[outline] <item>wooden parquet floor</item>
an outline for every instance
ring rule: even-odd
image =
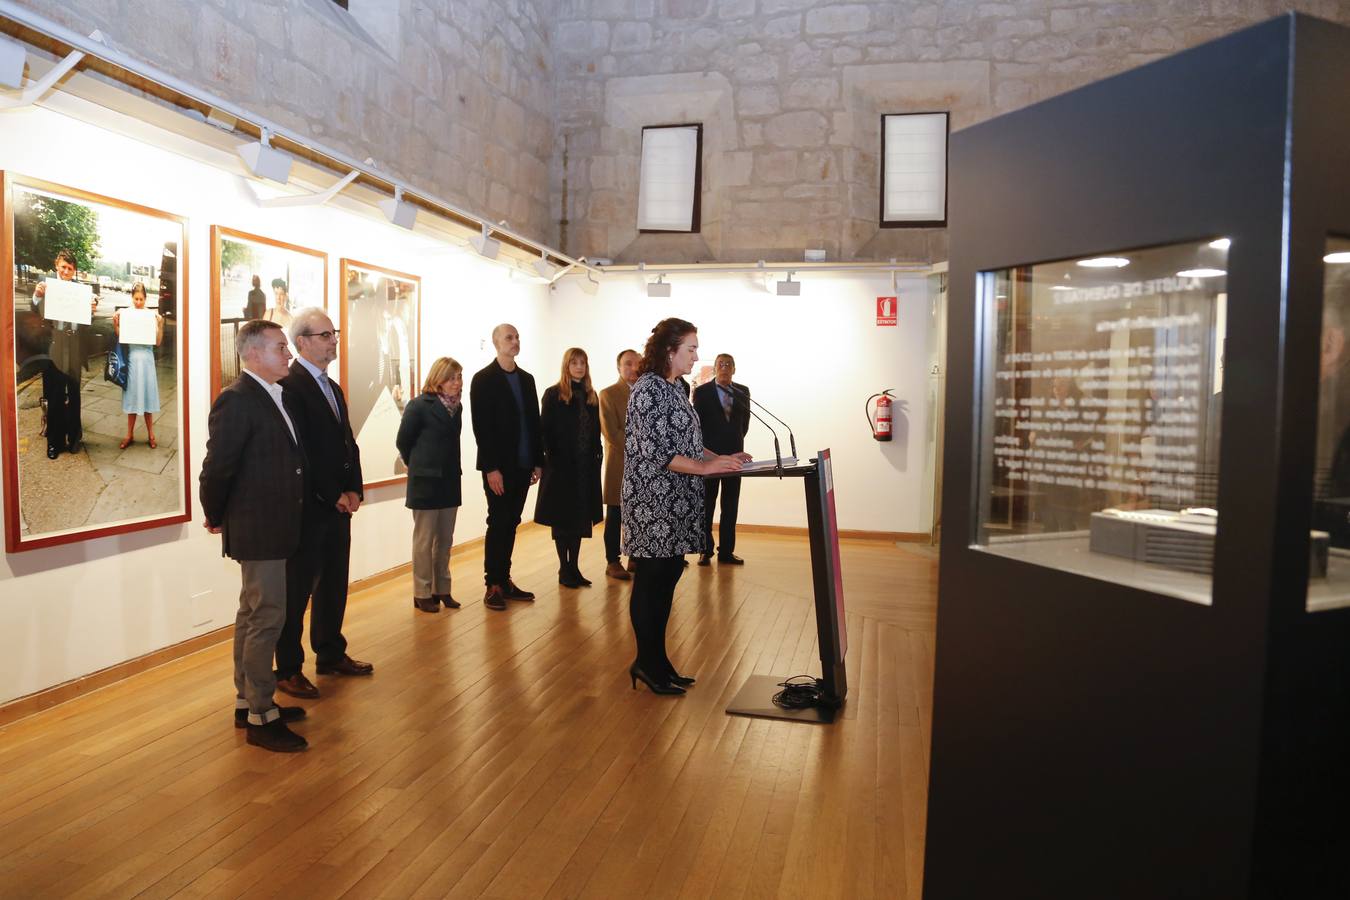
[[[919,550],[882,542],[844,541],[842,555],[848,609],[850,692],[843,717],[830,726],[731,717],[723,711],[749,674],[818,673],[806,538],[745,533],[737,547],[747,566],[688,570],[680,583],[669,631],[672,659],[699,682],[683,699],[630,690],[626,670],[632,655],[626,584],[606,582],[600,540],[584,541],[582,567],[596,586],[576,591],[556,587],[556,559],[545,531],[530,528],[517,541],[515,579],[540,597],[499,614],[481,606],[481,551],[456,552],[452,572],[463,610],[427,615],[413,611],[406,576],[351,597],[346,629],[353,655],[377,665],[371,679],[314,678],[324,693],[297,729],[311,741],[306,754],[275,755],[247,745],[231,722],[231,645],[217,645],[7,726],[0,733],[0,897],[292,897],[687,898],[702,897],[919,898],[931,716],[936,559]]]

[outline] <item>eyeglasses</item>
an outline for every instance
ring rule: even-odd
[[[339,329],[324,331],[303,333],[298,336],[317,337],[326,340],[336,337],[341,333]]]

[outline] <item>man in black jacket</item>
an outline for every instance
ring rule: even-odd
[[[291,357],[283,330],[272,322],[250,321],[241,326],[236,340],[243,368],[242,376],[218,395],[208,418],[208,443],[200,477],[200,497],[206,530],[223,535],[222,552],[240,562],[242,583],[234,636],[235,728],[247,728],[247,742],[275,751],[292,752],[305,749],[307,741],[287,728],[285,724],[305,717],[303,707],[277,707],[272,700],[276,684],[271,660],[286,614],[286,560],[299,548],[307,484],[306,457],[277,381],[286,374]]]
[[[720,354],[715,358],[715,379],[698,387],[693,393],[693,403],[700,420],[705,447],[722,455],[742,452],[750,418],[749,389],[732,381],[736,364],[731,354]],[[705,496],[704,514],[705,546],[699,561],[699,566],[708,566],[713,552],[712,522],[720,488],[722,498],[717,553],[719,564],[741,565],[744,561],[734,554],[736,524],[741,484],[740,475],[721,478],[704,478]]]
[[[299,698],[316,699],[320,691],[303,675],[303,615],[312,595],[310,638],[318,674],[364,676],[373,673],[373,665],[347,656],[347,641],[341,632],[347,599],[352,517],[363,501],[362,476],[359,455],[342,389],[328,378],[327,368],[336,358],[339,334],[323,310],[313,307],[297,311],[290,326],[291,338],[300,355],[280,383],[294,412],[292,417],[311,464],[310,494],[306,497],[301,545],[287,562],[287,617],[276,646],[277,688]]]
[[[516,532],[529,488],[541,477],[543,461],[538,398],[533,377],[514,363],[520,349],[519,331],[509,324],[500,324],[491,332],[496,358],[472,377],[470,392],[470,413],[478,450],[476,468],[482,472],[488,510],[484,550],[486,592],[484,603],[489,609],[505,610],[507,600],[533,600],[535,595],[516,586],[509,576]]]

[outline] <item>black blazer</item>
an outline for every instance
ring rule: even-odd
[[[704,439],[704,446],[718,454],[726,454],[744,451],[744,440],[750,423],[749,388],[734,382],[733,403],[730,421],[724,412],[715,383],[710,381],[694,389],[693,404],[699,417]]]
[[[495,359],[474,375],[470,387],[470,409],[473,431],[477,445],[476,468],[483,472],[514,470],[520,468],[517,460],[521,437],[519,411],[505,373]],[[525,417],[531,448],[529,468],[542,467],[545,460],[540,432],[538,398],[533,377],[518,366],[515,371],[519,373]]]
[[[409,402],[404,411],[396,442],[401,457],[409,469],[405,505],[411,509],[442,509],[461,506],[461,439],[463,408],[452,417],[435,393],[423,393]]]
[[[298,360],[292,363],[289,374],[279,381],[286,393],[288,409],[310,462],[312,495],[316,511],[336,511],[336,503],[343,492],[354,492],[364,500],[359,452],[350,425],[348,409],[343,392],[335,380],[328,379],[342,419],[335,418],[318,382]]]
[[[598,404],[593,407],[587,405],[585,395],[579,391],[574,392],[570,403],[563,403],[558,385],[545,390],[542,404],[541,423],[546,459],[537,497],[534,520],[537,524],[563,527],[586,522],[593,524],[601,522],[603,509],[600,474],[603,451]],[[589,452],[583,459],[578,451],[583,434],[581,428],[583,406],[587,417],[585,436],[589,445]]]
[[[237,560],[273,560],[289,558],[299,546],[307,487],[307,465],[302,446],[294,441],[284,419],[268,392],[248,373],[244,373],[218,396],[209,414],[207,448],[200,475],[199,496],[206,523],[223,527],[222,553]],[[288,403],[287,409],[293,423],[296,414]]]

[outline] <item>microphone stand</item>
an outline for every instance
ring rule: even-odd
[[[783,478],[783,470],[779,440],[775,430],[761,417],[752,410],[747,407],[747,410],[758,420],[768,428],[773,436],[776,464],[776,471],[780,480]]]
[[[731,386],[733,393],[743,397],[748,401],[757,406],[780,424],[783,424],[789,433],[791,452],[791,457],[796,460],[797,454],[795,443],[795,437],[790,426],[757,401],[752,398],[746,389],[739,385],[733,383]]]

